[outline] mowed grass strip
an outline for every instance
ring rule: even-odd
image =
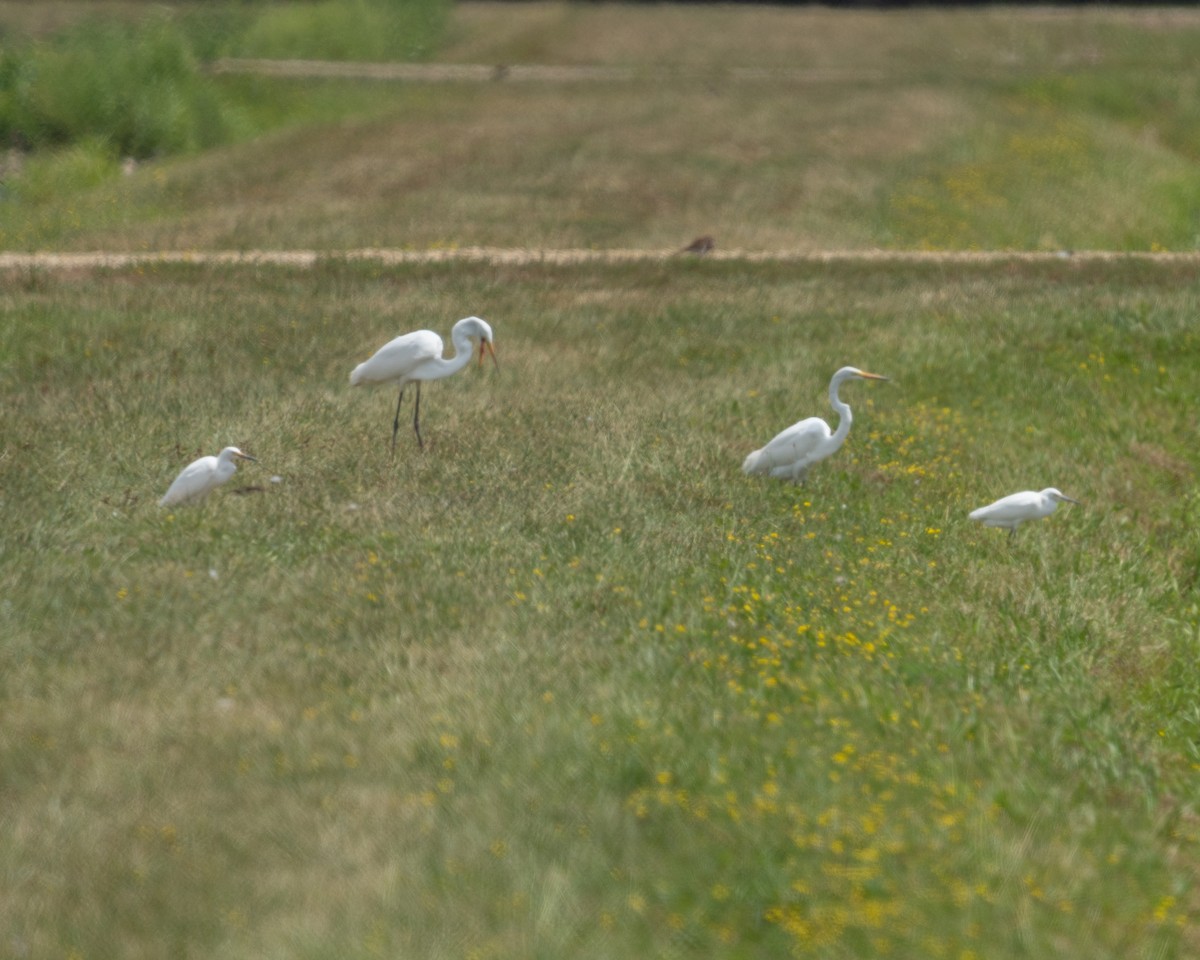
[[[1197,607],[1196,391],[1200,386],[1195,267],[1185,264],[791,265],[676,262],[568,267],[323,265],[311,270],[177,266],[68,274],[10,272],[0,294],[1,496],[0,579],[1,926],[14,956],[478,956],[1186,956],[1195,951]],[[348,370],[394,334],[476,313],[493,323],[501,370],[470,368],[423,391],[424,455],[405,426],[394,463],[387,456],[395,394],[349,388]],[[848,445],[799,488],[740,474],[742,457],[800,416],[827,415],[828,376],[848,362],[895,378],[843,390],[856,415]],[[201,508],[162,510],[155,502],[183,464],[229,443],[258,456]],[[1084,502],[1022,529],[1015,541],[967,522],[966,511],[1010,492],[1053,484]]]

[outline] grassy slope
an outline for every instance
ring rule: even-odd
[[[676,70],[676,79],[617,84],[381,85],[222,78],[222,88],[250,112],[315,99],[346,117],[337,127],[307,125],[198,158],[148,165],[133,176],[81,191],[55,191],[53,204],[0,205],[0,247],[135,248],[429,246],[450,245],[671,247],[712,232],[724,248],[862,247],[1195,248],[1200,197],[1195,186],[1200,104],[1196,94],[1200,18],[1187,11],[1136,14],[1032,11],[841,13],[817,10],[470,4],[460,7],[445,58],[455,62],[593,64]],[[731,80],[729,68],[783,71],[758,80]]]
[[[1198,355],[1195,279],[1187,268],[782,268],[680,263],[636,268],[253,271],[164,270],[30,281],[4,294],[3,621],[5,887],[1,924],[35,955],[371,956],[627,956],[676,949],[701,955],[886,954],[1107,957],[1186,952],[1193,912],[1197,501],[1192,492]],[[406,442],[388,465],[389,392],[350,392],[346,370],[397,329],[473,309],[497,326],[501,373],[466,372],[425,392],[426,455]],[[828,373],[847,360],[895,376],[895,385],[846,389],[858,417],[849,445],[802,490],[741,477],[740,457],[796,415],[821,412]],[[265,494],[220,493],[206,508],[164,513],[153,502],[184,461],[232,441],[261,457],[229,485],[264,484]],[[1085,502],[1023,532],[1015,544],[965,521],[967,509],[1009,490],[1053,482]]]

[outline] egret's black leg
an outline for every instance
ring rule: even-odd
[[[416,390],[415,405],[413,423],[414,430],[418,441],[419,449],[423,450],[423,441],[420,432],[419,425],[420,381],[418,380],[416,386]]]
[[[391,446],[391,455],[394,460],[396,440],[398,431],[400,406],[403,398],[403,387],[401,387],[399,394],[393,428],[393,432]]]

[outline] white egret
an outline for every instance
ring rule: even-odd
[[[159,501],[160,507],[201,501],[217,487],[229,480],[236,472],[235,459],[257,462],[255,458],[232,446],[224,448],[217,456],[208,456],[197,459],[182,470]]]
[[[400,387],[394,422],[391,449],[394,456],[400,408],[405,388],[410,382],[417,382],[413,424],[419,447],[423,449],[419,423],[420,386],[422,381],[440,379],[453,375],[469,362],[473,350],[471,338],[478,337],[480,342],[479,361],[482,366],[485,352],[490,353],[494,364],[498,367],[494,349],[492,328],[483,319],[472,316],[459,320],[452,329],[451,337],[456,353],[450,360],[442,358],[444,345],[440,335],[430,330],[420,330],[397,337],[379,349],[372,357],[356,366],[349,376],[351,385],[395,384]]]
[[[1046,517],[1055,512],[1058,502],[1081,503],[1065,495],[1055,488],[1047,488],[1040,491],[1024,491],[1006,496],[989,505],[977,509],[969,513],[969,519],[980,521],[986,526],[1008,528],[1010,537],[1015,536],[1017,528],[1022,522]]]
[[[836,432],[832,431],[827,423],[816,416],[799,421],[778,434],[764,447],[749,454],[743,464],[743,471],[748,474],[768,474],[773,477],[801,482],[810,466],[829,457],[841,447],[848,435],[852,422],[851,408],[841,401],[838,393],[840,385],[849,379],[888,380],[886,377],[847,366],[840,369],[832,377],[829,388],[830,403],[840,419]]]

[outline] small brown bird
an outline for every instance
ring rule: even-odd
[[[690,244],[682,249],[679,253],[694,253],[698,255],[702,255],[710,253],[715,248],[716,244],[715,239],[709,235],[705,235],[697,238]]]

